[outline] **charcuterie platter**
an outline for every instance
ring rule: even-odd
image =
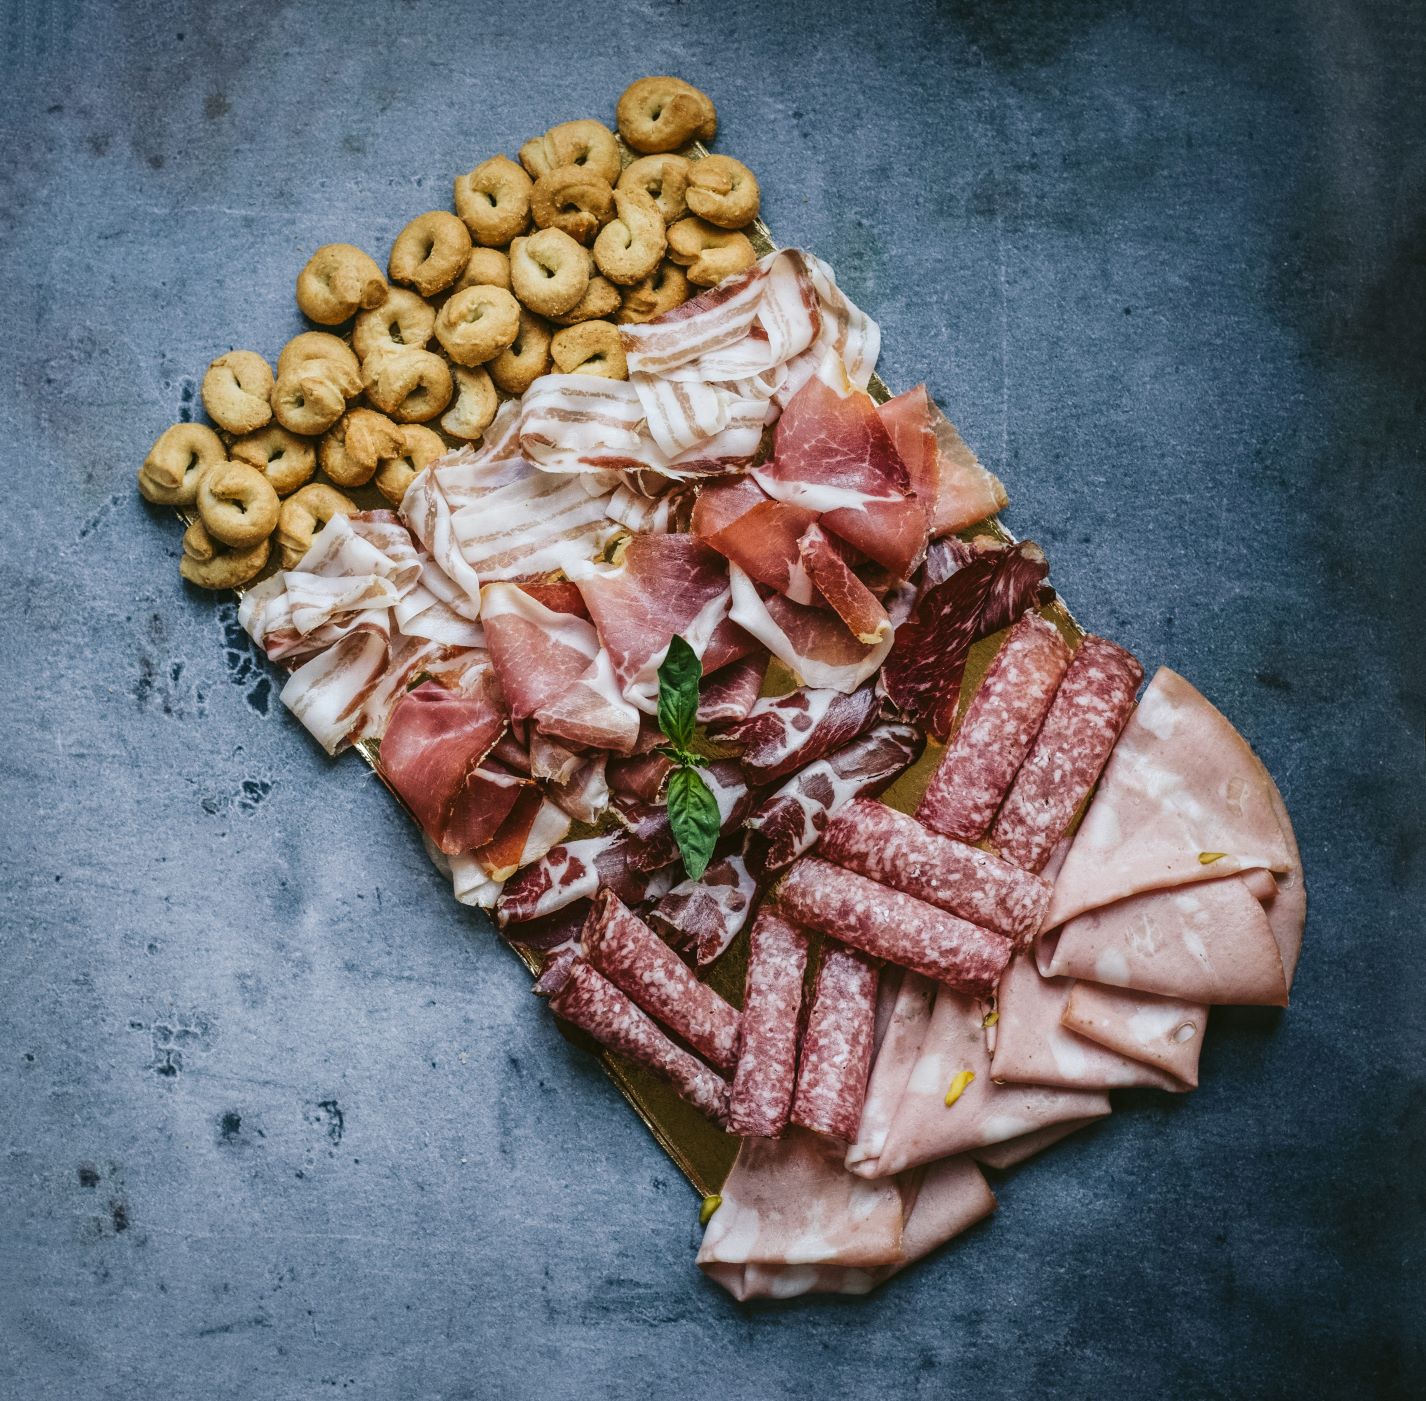
[[[487,912],[570,1037],[592,1050],[703,1198],[700,1267],[738,1298],[868,1290],[991,1213],[987,1172],[1001,1172],[1110,1112],[1111,1089],[1192,1090],[1211,1004],[1287,1003],[1306,916],[1301,867],[1282,797],[1245,740],[1187,681],[1079,628],[1049,585],[1049,560],[998,523],[1008,496],[920,385],[894,397],[875,375],[881,333],[820,257],[777,246],[760,220],[757,177],[742,161],[708,152],[718,124],[712,100],[679,78],[652,77],[622,94],[615,132],[596,119],[568,120],[455,178],[453,209],[423,212],[396,235],[386,268],[352,244],[323,245],[297,275],[297,305],[313,324],[275,358],[235,349],[212,362],[202,392],[212,425],[179,423],[161,435],[138,473],[141,491],[185,517],[183,575],[198,587],[239,590],[241,623],[285,676],[283,702],[328,753],[359,752],[410,813],[458,902]]]

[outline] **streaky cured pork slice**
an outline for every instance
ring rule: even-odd
[[[1049,567],[1039,547],[1027,540],[1008,546],[980,543],[969,546],[957,541],[943,541],[931,550],[923,577],[923,590],[909,619],[899,627],[880,679],[881,687],[894,703],[943,743],[950,735],[969,650],[975,642],[1012,624],[1041,598]]]
[[[856,950],[829,942],[824,948],[799,1057],[797,1086],[791,1113],[792,1123],[847,1143],[856,1138],[870,1069],[877,1002],[878,963]]]
[[[690,520],[693,532],[754,580],[803,605],[813,605],[817,598],[801,557],[799,542],[817,518],[817,511],[771,499],[751,477],[742,476],[702,486]]]
[[[882,602],[851,568],[843,554],[817,524],[807,527],[798,545],[802,565],[817,592],[860,643],[869,646],[876,645],[891,633],[892,623]]]
[[[356,615],[343,637],[301,663],[292,673],[279,694],[281,700],[329,754],[335,755],[351,742],[353,732],[360,724],[364,708],[385,674],[390,656],[389,610],[370,610]]]
[[[759,697],[768,661],[767,655],[760,649],[705,678],[701,690],[696,718],[699,723],[708,726],[721,726],[739,722],[746,718]]]
[[[1131,712],[1144,669],[1124,648],[1101,637],[1086,635],[1073,655],[1034,741],[1015,778],[990,833],[991,844],[1008,859],[1033,871],[1042,869],[1100,775]]]
[[[874,684],[867,683],[848,695],[833,689],[802,687],[783,695],[758,699],[743,720],[720,731],[719,739],[744,746],[740,761],[751,781],[762,787],[820,759],[860,735],[875,721],[880,704]]]
[[[600,890],[580,935],[583,951],[590,964],[645,1011],[717,1068],[730,1074],[737,1064],[740,1012],[698,979],[652,929],[628,909],[610,889]]]
[[[1031,1085],[1001,1085],[994,1083],[983,1027],[984,1008],[972,999],[944,987],[939,989],[918,1057],[910,1073],[879,1156],[858,1162],[856,1173],[880,1178],[935,1159],[1001,1144],[1052,1125],[1101,1117],[1111,1112],[1106,1092]],[[958,1083],[959,1094],[950,1095]]]
[[[896,1110],[919,1055],[934,1004],[936,983],[917,974],[890,966],[883,972],[883,985],[900,972],[886,1027],[874,1055],[857,1136],[848,1148],[845,1163],[854,1172],[861,1163],[878,1159]]]
[[[979,927],[924,902],[813,857],[803,857],[791,870],[774,892],[778,905],[787,917],[871,955],[913,970],[973,996],[989,996],[1010,959],[1012,944],[1002,936]]]
[[[1073,654],[1053,624],[1029,611],[1016,622],[990,664],[916,811],[916,819],[944,835],[965,842],[976,842],[986,835],[1049,710]]]
[[[684,950],[693,949],[698,967],[709,965],[723,954],[746,923],[757,888],[756,882],[740,855],[730,855],[713,861],[698,880],[686,879],[673,887],[649,912],[648,921],[670,937],[674,947]]]
[[[447,657],[449,649],[428,639],[398,635],[390,646],[384,671],[378,682],[367,695],[356,723],[350,731],[350,740],[379,739],[383,736],[392,711],[404,694],[412,680],[428,667]],[[472,651],[464,655],[473,661],[484,656]]]
[[[578,374],[549,374],[536,379],[519,402],[520,450],[529,461],[554,477],[574,481],[581,474],[594,472],[596,481],[611,492],[619,483],[618,473],[629,470],[661,470],[665,459],[642,429],[645,413],[637,393],[631,383]]]
[[[736,563],[728,566],[732,602],[729,617],[777,658],[804,685],[850,693],[875,673],[892,648],[893,637],[889,634],[872,647],[859,642],[837,615],[827,608],[804,607],[777,593],[765,593]]]
[[[1157,1067],[1191,1088],[1198,1085],[1198,1067],[1208,1016],[1207,1005],[1077,981],[1072,984],[1061,1017],[1062,1024],[1071,1031],[1114,1052]]]
[[[656,495],[646,495],[628,476],[608,498],[605,505],[606,514],[614,521],[635,533],[664,533],[674,528],[675,519],[684,494],[675,489],[667,489]],[[647,474],[639,474],[638,482],[642,481]]]
[[[1051,895],[1052,883],[982,850],[928,831],[914,818],[873,800],[857,799],[832,818],[819,841],[816,852],[821,858],[928,902],[979,925],[1019,941],[1038,932]]]
[[[630,372],[630,380],[644,413],[645,430],[668,464],[667,471],[674,477],[716,475],[740,468],[757,453],[770,409],[768,396],[743,383],[717,384]]]
[[[666,1079],[682,1097],[720,1125],[725,1120],[728,1088],[724,1080],[690,1053],[675,1045],[628,997],[582,959],[574,958],[556,965],[564,980],[552,989],[546,981],[550,1007],[557,1016],[586,1032],[603,1046]]]
[[[836,751],[798,771],[771,795],[763,799],[745,824],[749,831],[746,853],[750,868],[762,879],[787,866],[814,845],[832,815],[855,798],[882,792],[919,755],[922,740],[912,727],[889,723],[880,724]]]
[[[1028,952],[1015,957],[1002,979],[997,996],[998,1013],[990,1071],[997,1081],[1092,1089],[1147,1087],[1179,1092],[1189,1087],[1187,1083],[1139,1058],[1128,1058],[1081,1036],[1061,1023],[1074,982],[1067,978],[1043,978]]]
[[[782,919],[769,904],[761,908],[750,935],[744,997],[740,1051],[730,1099],[728,1131],[738,1136],[780,1137],[788,1125],[797,1077],[797,1058],[804,975],[810,951],[806,932]]]

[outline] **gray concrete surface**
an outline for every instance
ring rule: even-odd
[[[8,0],[0,9],[0,440],[6,499],[0,515],[0,803],[0,1396],[40,1398],[1123,1396],[1403,1396],[1426,1391],[1423,1349],[1422,677],[1417,589],[1423,542],[1426,16],[1419,4],[1028,4],[713,4],[117,4]],[[923,378],[1013,492],[1012,526],[1050,550],[1055,581],[1086,623],[1187,674],[1240,724],[1279,778],[1302,837],[1313,901],[1306,954],[1290,1011],[1215,1013],[1200,1092],[1178,1101],[1127,1095],[1116,1117],[1001,1182],[998,1219],[869,1300],[739,1309],[696,1274],[694,1197],[597,1072],[561,1040],[528,995],[520,966],[446,892],[396,808],[355,759],[329,763],[284,712],[228,606],[180,586],[175,524],[137,499],[132,473],[158,430],[191,412],[206,361],[234,345],[274,352],[297,327],[291,280],[316,243],[349,238],[381,256],[408,217],[447,200],[453,174],[563,117],[604,116],[631,77],[669,69],[701,81],[718,101],[726,149],[762,176],[771,226],[828,258],[885,329],[884,375],[896,387]]]

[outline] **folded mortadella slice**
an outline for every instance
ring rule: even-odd
[[[856,950],[828,942],[818,971],[812,1005],[800,1052],[797,1086],[791,1113],[793,1123],[847,1143],[857,1137],[872,1054],[877,1005],[878,968],[876,962]]]
[[[1070,650],[1052,623],[1029,611],[1016,622],[988,668],[917,809],[916,819],[940,833],[968,843],[984,838],[1023,761],[1029,753],[1072,658]]]
[[[1052,883],[988,852],[928,830],[917,819],[874,800],[857,799],[833,816],[815,849],[819,857],[942,908],[973,923],[1018,939],[1038,932],[1051,896]]]
[[[1134,705],[1134,696],[1144,672],[1139,662],[1123,648],[1101,637],[1086,635],[1071,660],[1033,744],[1017,774],[990,832],[991,843],[1005,858],[1032,871],[1041,871],[1105,766]]]
[[[892,1121],[920,1052],[934,1001],[936,983],[907,970],[901,978],[884,1032],[875,1053],[856,1141],[850,1144],[845,1161],[849,1170],[857,1171],[859,1164],[879,1157]],[[889,968],[883,975],[884,984],[895,970]]]
[[[876,957],[912,970],[974,996],[989,996],[1010,958],[1012,944],[1000,934],[982,928],[923,901],[816,858],[805,857],[797,862],[777,889],[778,905],[788,917]]]
[[[1018,1165],[1094,1122],[1096,1118],[1084,1118],[1055,1124],[1043,1129],[1033,1131],[999,1143],[974,1150],[969,1156],[982,1165],[1002,1171]]]
[[[1207,1005],[1080,981],[1072,982],[1061,1017],[1062,1025],[1082,1037],[1123,1055],[1157,1066],[1191,1088],[1198,1084],[1198,1066],[1208,1015]]]

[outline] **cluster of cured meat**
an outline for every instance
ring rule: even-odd
[[[1179,677],[1161,670],[1136,703],[1143,669],[1123,648],[1093,635],[1071,641],[1041,613],[1048,565],[1034,545],[956,538],[1003,506],[1004,494],[920,388],[877,406],[866,392],[880,337],[815,257],[782,251],[657,321],[623,328],[629,381],[549,375],[502,408],[480,447],[447,455],[416,476],[397,512],[334,518],[298,565],[249,591],[240,616],[271,657],[292,669],[282,698],[329,751],[377,740],[380,772],[409,808],[460,900],[492,910],[505,936],[542,960],[538,988],[558,1017],[663,1081],[743,1144],[705,1235],[698,1263],[737,1297],[867,1289],[994,1209],[981,1167],[1006,1168],[1107,1112],[1112,1087],[1193,1088],[1210,1003],[1287,1002],[1305,911],[1297,849],[1273,782],[1227,721]],[[685,876],[667,802],[658,671],[676,635],[701,659],[706,781],[720,826],[712,861],[696,880]],[[945,747],[914,815],[877,801],[931,739]],[[715,993],[704,974],[747,931],[741,1006]],[[1004,634],[975,694],[961,695],[972,646]]]

